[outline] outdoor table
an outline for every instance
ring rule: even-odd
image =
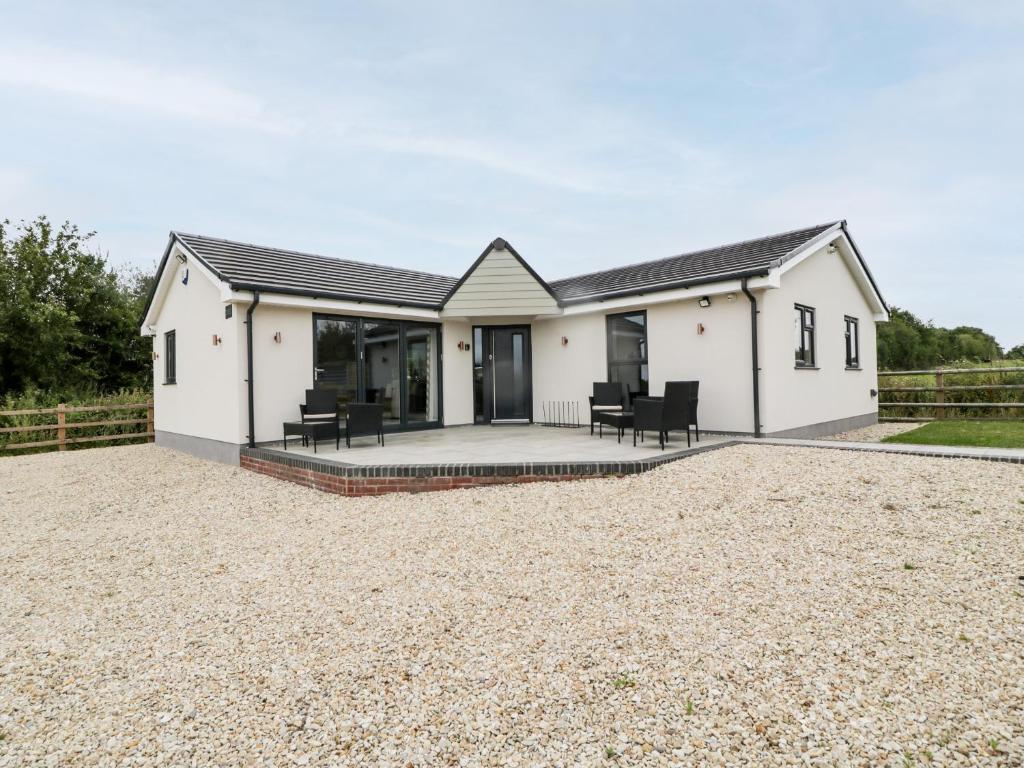
[[[632,427],[633,423],[633,413],[626,411],[599,411],[595,414],[599,425],[599,437],[603,437],[603,425],[607,425],[616,429],[618,442],[621,443],[621,439],[626,428]]]
[[[292,435],[301,435],[304,445],[308,445],[310,438],[312,438],[314,451],[316,454],[316,441],[320,439],[335,437],[336,443],[336,451],[340,446],[340,431],[335,421],[292,421],[283,423],[284,450],[287,450],[287,436]]]

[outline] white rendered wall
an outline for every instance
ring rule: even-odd
[[[199,269],[180,264],[172,254],[164,270],[171,273],[168,291],[156,320],[153,342],[154,357],[154,417],[156,430],[232,443],[238,442],[239,410],[236,360],[240,342],[234,318],[225,320],[219,289],[205,277]],[[165,384],[165,332],[175,330],[176,342],[176,384]],[[187,285],[181,282],[186,268],[190,271]],[[213,343],[214,334],[223,340],[218,346]]]
[[[471,345],[473,341],[471,324],[467,321],[453,320],[445,320],[442,325],[443,408],[445,426],[473,424],[473,392],[472,388],[473,362],[473,350],[458,350],[459,341]]]
[[[760,362],[765,374],[762,395],[762,418],[766,432],[775,432],[877,412],[877,399],[869,394],[877,385],[876,330],[871,309],[841,256],[822,248],[782,275],[781,288],[764,292],[761,333],[765,341],[765,351]],[[794,307],[797,303],[815,308],[817,370],[795,368]],[[847,370],[845,364],[845,315],[859,318],[861,370]]]
[[[604,314],[594,313],[533,322],[531,331],[534,420],[541,421],[543,414],[543,403],[547,401],[563,401],[578,402],[582,421],[586,420],[587,396],[591,394],[593,382],[607,381],[607,358]],[[569,342],[563,346],[561,340],[564,335]]]
[[[749,305],[745,296],[736,293],[731,301],[723,295],[712,297],[711,307],[700,309],[695,298],[648,306],[638,304],[626,311],[647,310],[647,325],[650,395],[662,395],[666,380],[700,380],[700,422],[703,429],[752,433],[753,423]],[[533,369],[534,419],[540,420],[543,402],[554,400],[578,401],[584,410],[594,381],[607,381],[606,315],[619,313],[598,312],[533,322]],[[704,324],[704,334],[698,334],[697,323]],[[561,345],[561,336],[568,337],[568,345]]]
[[[305,390],[313,387],[313,325],[312,312],[308,310],[262,305],[255,309],[253,316],[254,390],[256,433],[256,442],[281,440],[282,422],[300,419],[299,404],[305,400]],[[245,442],[247,431],[247,411],[239,436],[239,442]],[[237,305],[236,312],[244,322],[246,304]],[[244,380],[246,361],[244,348],[241,363]],[[281,335],[281,343],[275,342],[274,336],[279,331]]]
[[[753,433],[753,413],[750,306],[745,294],[736,293],[731,301],[725,296],[711,296],[711,306],[702,309],[695,300],[652,306],[648,311],[648,333],[651,394],[663,394],[665,381],[696,380],[700,381],[698,414],[701,429]],[[703,333],[698,333],[698,324],[703,325]]]

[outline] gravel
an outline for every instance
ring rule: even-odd
[[[635,477],[354,499],[337,497],[152,446],[130,446],[0,459],[0,765],[354,765],[399,766],[468,765],[1021,765],[1024,756],[1024,467],[997,463],[747,445],[710,452]]]
[[[827,440],[858,442],[881,442],[884,438],[905,433],[921,427],[924,423],[898,422],[879,423],[865,427],[821,438]]]

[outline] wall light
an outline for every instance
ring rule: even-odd
[[[697,331],[698,335],[703,335],[705,331],[705,327],[702,323],[698,323],[697,326]]]
[[[212,342],[214,346],[220,345],[222,342],[222,338],[215,334],[212,337]]]
[[[567,346],[569,342],[569,340],[567,336],[562,336],[561,338],[561,342],[562,346]]]
[[[698,303],[700,307],[705,308],[709,307],[711,304],[711,300],[709,296],[704,296],[699,299]]]
[[[273,338],[276,343],[281,343],[282,341],[282,335],[280,331],[278,331],[274,334]]]
[[[182,264],[186,263],[187,259],[186,255],[180,252],[176,252],[176,257],[178,261]]]

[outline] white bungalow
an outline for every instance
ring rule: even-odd
[[[384,405],[386,429],[398,431],[472,424],[527,423],[540,419],[550,402],[585,403],[595,381],[619,381],[631,394],[660,394],[666,380],[700,380],[700,423],[703,430],[762,436],[816,436],[873,423],[877,417],[875,322],[888,319],[888,309],[843,220],[709,249],[546,282],[505,239],[494,239],[460,279],[446,276],[172,232],[145,313],[141,333],[153,337],[156,442],[204,456],[238,464],[240,446],[280,441],[282,422],[296,418],[306,388],[334,387],[340,402],[378,402]]]

